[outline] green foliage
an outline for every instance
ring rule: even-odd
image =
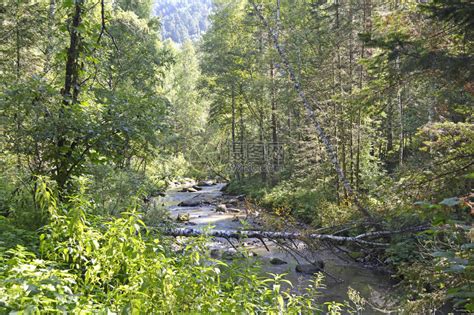
[[[440,0],[436,0],[422,6],[424,10],[434,18],[451,23],[460,29],[464,33],[468,40],[472,38],[472,34],[474,26],[474,6],[471,2],[467,1],[460,0],[452,1]]]
[[[20,245],[16,248],[10,250],[5,253],[0,253],[0,311],[7,313],[18,311],[28,314],[37,314],[42,313],[57,314],[68,312],[78,311],[80,303],[86,311],[87,302],[74,292],[76,285],[76,276],[66,270],[60,270],[58,264],[49,261],[45,261],[37,258],[36,255],[28,251]]]
[[[417,206],[426,216],[432,220],[433,228],[408,238],[398,238],[386,252],[388,262],[396,268],[402,282],[407,290],[407,311],[418,312],[435,307],[440,307],[447,301],[453,305],[454,309],[462,310],[470,312],[474,308],[472,287],[474,264],[474,253],[472,244],[473,238],[472,224],[467,223],[472,220],[468,204],[469,198],[456,198],[452,197],[444,200],[437,204],[418,202]]]
[[[406,177],[402,177],[402,186],[410,189],[411,194],[416,194],[418,198],[422,198],[435,195],[438,200],[455,195],[463,194],[469,191],[468,187],[472,186],[472,180],[467,176],[474,171],[474,165],[473,161],[474,153],[474,129],[471,123],[462,123],[444,122],[428,125],[419,130],[414,144],[420,152],[420,155],[413,158],[408,168]],[[421,159],[430,157],[430,163],[426,165],[420,166]],[[413,173],[413,169],[418,170]]]
[[[37,250],[38,244],[37,236],[34,232],[20,228],[14,226],[14,221],[4,217],[0,215],[0,252],[3,252],[19,245],[30,249],[31,250]]]
[[[252,313],[286,313],[319,312],[323,310],[315,301],[315,290],[320,287],[321,276],[315,281],[314,286],[302,295],[296,296],[282,289],[282,284],[290,284],[280,275],[271,275],[267,278],[258,276],[259,272],[252,264],[229,264],[209,258],[204,238],[177,243],[180,249],[177,253],[170,245],[174,242],[152,231],[146,229],[137,211],[123,212],[122,217],[109,220],[89,215],[91,204],[80,194],[70,197],[68,204],[58,203],[54,193],[40,179],[36,196],[41,205],[49,213],[50,223],[43,228],[40,239],[41,260],[33,253],[20,246],[0,254],[0,310],[5,313],[14,311],[59,313],[84,311],[91,312],[127,312],[152,313],[158,311],[176,313],[188,312],[221,313],[247,312]],[[329,304],[328,309],[337,305]]]

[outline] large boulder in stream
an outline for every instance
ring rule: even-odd
[[[270,260],[270,264],[276,265],[280,265],[287,264],[287,262],[279,258],[273,257],[275,258],[271,258]]]
[[[322,261],[317,261],[313,264],[298,264],[295,268],[296,272],[307,274],[314,274],[319,272],[323,270],[324,268],[324,262]]]
[[[214,181],[210,180],[207,180],[203,181],[199,181],[197,185],[198,186],[204,187],[211,186],[215,185],[216,183]]]
[[[211,204],[213,201],[213,197],[205,194],[197,194],[197,195],[189,199],[183,201],[178,204],[178,206],[183,207],[193,207],[202,205]]]

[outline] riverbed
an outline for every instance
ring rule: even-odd
[[[343,255],[327,248],[313,250],[309,253],[303,242],[293,243],[296,248],[312,260],[320,260],[324,262],[324,270],[326,274],[324,282],[325,288],[320,289],[321,295],[321,302],[330,301],[341,301],[348,300],[348,289],[351,288],[359,292],[362,297],[368,301],[362,314],[384,314],[383,310],[394,309],[395,303],[394,283],[388,274],[367,267]],[[180,214],[189,215],[189,221],[180,223],[180,226],[201,229],[209,227],[220,230],[236,230],[257,228],[241,202],[229,211],[224,212],[216,211],[218,205],[236,201],[235,196],[224,195],[221,191],[225,184],[218,183],[213,185],[199,187],[200,191],[194,191],[190,192],[182,191],[182,187],[175,187],[167,191],[166,196],[155,198],[154,202],[159,204],[169,211],[171,218],[176,219]],[[305,259],[293,254],[271,242],[264,243],[256,239],[250,239],[238,242],[235,240],[232,245],[225,239],[214,238],[208,245],[212,253],[218,253],[235,252],[235,248],[245,250],[253,254],[262,266],[263,272],[270,273],[287,274],[285,278],[292,282],[294,292],[302,292],[314,276],[298,272],[294,268],[299,264],[308,263]],[[189,206],[182,206],[178,204],[194,199],[203,200],[202,204]],[[276,258],[280,259],[284,264],[272,264]],[[218,257],[224,259],[229,256],[222,255]]]

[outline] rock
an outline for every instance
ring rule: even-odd
[[[240,213],[241,211],[240,209],[234,208],[227,208],[228,213],[229,212],[236,213]]]
[[[228,249],[222,253],[222,259],[227,260],[232,260],[238,257],[238,252],[234,249]]]
[[[237,199],[233,198],[231,199],[229,199],[226,203],[231,205],[235,205],[234,206],[238,204],[239,202]]]
[[[183,188],[180,192],[197,192],[198,190],[192,187],[185,187],[187,188]]]
[[[185,225],[189,225],[193,226],[197,225],[197,223],[189,221],[185,223],[187,224]]]
[[[232,222],[239,222],[239,218],[236,216],[234,216],[232,220]]]
[[[216,259],[220,257],[221,255],[221,251],[218,249],[211,249],[210,253],[210,257]]]
[[[270,259],[270,263],[273,265],[280,265],[287,264],[287,262],[277,257],[274,257]]]
[[[236,199],[240,201],[244,201],[245,199],[245,194],[241,194],[243,195],[236,196]]]
[[[216,207],[215,211],[218,212],[224,213],[227,212],[227,208],[225,204],[220,204]]]
[[[178,213],[177,220],[179,222],[188,222],[190,219],[190,214],[188,213],[180,213],[179,215]]]
[[[319,272],[323,270],[324,268],[324,262],[322,261],[318,261],[314,264],[305,264],[297,265],[295,268],[296,272],[298,272],[306,274],[314,274]]]
[[[249,255],[249,257],[257,257],[258,256],[257,253],[253,252],[251,252],[247,255]]]
[[[270,263],[274,265],[280,265],[287,264],[287,262],[279,258],[273,257],[275,258],[271,258],[270,261]]]
[[[230,184],[225,183],[227,184],[224,184],[222,188],[220,190],[221,192],[225,192],[227,189],[229,185]]]
[[[178,206],[183,207],[192,207],[201,205],[206,204],[210,204],[212,201],[212,197],[208,196],[207,196],[204,194],[199,194],[189,199],[185,200],[178,204]]]
[[[214,182],[210,180],[205,180],[207,181],[199,181],[197,185],[198,186],[205,187],[215,185],[215,183]]]
[[[202,189],[203,188],[196,185],[193,185],[191,188],[195,189],[197,191],[201,191]]]
[[[157,191],[153,191],[150,195],[152,197],[165,197],[166,195],[166,193],[161,191],[155,190]]]

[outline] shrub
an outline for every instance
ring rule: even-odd
[[[43,228],[40,238],[40,257],[22,247],[0,253],[0,312],[55,313],[104,312],[127,313],[283,313],[293,314],[322,312],[323,308],[315,302],[315,290],[319,287],[321,279],[315,280],[314,287],[302,295],[296,296],[281,288],[284,283],[289,284],[281,275],[259,276],[261,272],[251,263],[228,264],[210,258],[207,253],[205,237],[176,243],[154,231],[148,230],[136,211],[122,212],[120,218],[93,217],[88,209],[92,204],[81,194],[69,197],[69,203],[59,203],[55,195],[44,182],[40,182],[36,196],[39,203],[49,214],[49,223]],[[342,307],[338,304],[328,304],[327,308],[335,311]]]

